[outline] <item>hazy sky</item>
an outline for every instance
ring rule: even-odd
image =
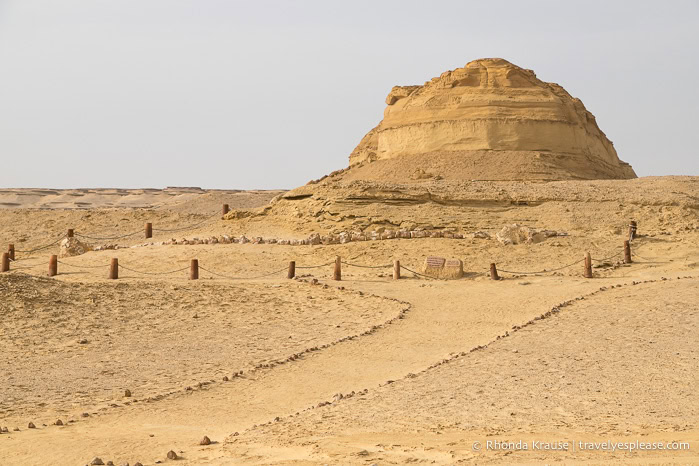
[[[421,84],[440,73],[481,57],[502,57],[522,67],[533,69],[542,80],[561,84],[597,117],[598,124],[614,143],[621,159],[632,164],[639,176],[674,174],[699,175],[699,26],[699,1],[418,1],[50,0],[0,0],[0,187],[164,187],[170,185],[216,188],[292,188],[347,165],[349,154],[364,134],[381,120],[386,95],[393,85]]]

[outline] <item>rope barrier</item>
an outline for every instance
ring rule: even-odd
[[[401,264],[400,268],[405,270],[409,272],[414,274],[414,275],[430,279],[435,279],[434,277],[426,276],[428,275],[421,274],[410,269],[402,265]]]
[[[324,267],[331,265],[332,265],[336,262],[332,261],[325,264],[313,266],[298,266],[298,265],[294,268],[299,269],[312,269]]]
[[[393,267],[393,264],[376,266],[372,266],[360,265],[342,261],[342,264],[354,267],[372,269],[389,268]]]
[[[598,259],[592,258],[593,261],[600,262],[605,262],[616,257],[623,255],[623,252],[619,252],[615,254],[604,259]]]
[[[670,261],[655,261],[644,257],[639,255],[632,251],[632,256],[640,258],[643,262],[636,262],[638,263],[642,263],[659,264],[670,263]]]
[[[95,236],[83,234],[76,232],[75,231],[75,235],[83,238],[95,240],[114,240],[121,239],[141,233],[142,233],[142,230],[138,230],[123,235],[115,236]],[[183,227],[176,228],[172,229],[153,228],[153,231],[166,232],[174,232],[187,230],[195,228],[201,225],[209,220],[220,213],[217,211],[212,214],[208,216],[200,222],[190,225]]]
[[[217,211],[212,214],[204,219],[200,222],[184,227],[172,229],[153,228],[153,231],[166,232],[175,232],[187,230],[195,228],[203,224],[215,216],[220,215],[220,211]]]
[[[250,280],[264,278],[268,277],[287,270],[286,267],[267,274],[254,277],[234,277],[221,274],[207,269],[199,265],[199,269],[216,276],[233,280]]]
[[[55,241],[51,243],[44,246],[42,246],[29,250],[15,250],[15,252],[20,253],[24,253],[31,254],[31,253],[46,249],[53,246],[58,243],[63,239],[65,235],[61,234]]]
[[[550,273],[562,270],[582,262],[586,259],[583,258],[572,263],[558,268],[549,270],[545,269],[541,271],[531,272],[523,272],[511,271],[498,268],[498,272],[502,272],[507,273],[521,275],[534,275],[544,273]]]
[[[189,266],[184,267],[179,269],[166,272],[146,272],[133,269],[118,263],[118,267],[122,269],[136,273],[147,275],[168,275],[183,271],[189,269]]]
[[[135,235],[136,234],[141,233],[140,229],[139,231],[135,231],[124,235],[119,236],[107,237],[100,237],[94,236],[84,235],[78,232],[75,232],[74,235],[83,238],[95,240],[113,240],[120,239]]]
[[[71,264],[58,260],[57,259],[57,263],[62,265],[66,265],[66,266],[75,268],[80,269],[94,269],[98,268],[109,267],[109,264],[101,265],[75,265]]]

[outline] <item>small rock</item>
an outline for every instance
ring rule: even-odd
[[[88,417],[90,416],[89,413],[85,412],[80,415],[83,417]]]
[[[63,420],[58,419],[55,423],[56,426],[62,426],[65,424],[61,421]]]
[[[91,461],[90,465],[104,465],[104,463],[102,459],[98,457],[96,457]]]
[[[171,460],[175,460],[178,459],[178,455],[172,450],[170,450],[167,454],[167,458]]]
[[[225,382],[225,381],[229,381],[229,380],[228,376],[224,376],[222,380]]]
[[[28,427],[30,429],[35,429],[36,427],[33,422],[29,422]]]
[[[21,430],[17,427],[16,427],[12,430],[15,431],[19,431]]]
[[[88,342],[88,340],[86,339],[80,339],[82,340],[78,340],[78,344],[87,344]]]
[[[109,460],[108,462],[107,460],[106,466],[115,466],[113,462],[114,461]]]
[[[202,445],[210,445],[211,443],[211,441],[208,436],[204,436],[200,441],[199,444]]]
[[[132,395],[131,391],[128,389],[126,389],[124,395],[126,397],[131,397]]]

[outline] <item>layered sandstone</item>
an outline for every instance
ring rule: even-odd
[[[452,160],[440,166],[454,165],[459,177],[500,180],[525,179],[625,179],[637,177],[630,165],[619,160],[612,143],[598,127],[594,117],[578,98],[574,98],[559,85],[540,81],[532,70],[523,69],[504,60],[495,58],[472,61],[462,68],[446,72],[421,86],[395,86],[389,94],[383,121],[366,135],[350,156],[350,165],[381,160],[399,159],[408,156],[412,166],[421,164],[420,157]]]

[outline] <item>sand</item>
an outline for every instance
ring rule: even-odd
[[[94,252],[62,260],[57,277],[45,278],[49,253],[57,253],[57,245],[31,254],[19,252],[10,272],[1,275],[0,424],[11,432],[0,434],[1,465],[88,464],[96,455],[106,461],[153,464],[174,449],[181,457],[177,464],[343,464],[592,462],[699,463],[699,405],[696,401],[699,256],[698,179],[690,177],[555,183],[466,183],[432,179],[400,184],[367,180],[350,170],[291,192],[312,195],[271,204],[229,201],[231,208],[255,214],[249,217],[221,219],[219,193],[197,193],[174,204],[155,205],[132,194],[139,207],[37,209],[20,205],[0,212],[0,235],[3,243],[14,241],[19,251],[41,247],[67,229],[108,236],[141,229],[146,221],[169,227],[204,222],[176,237],[230,234],[305,238],[308,234],[411,223],[493,233],[491,237],[399,239],[310,246],[264,244],[155,245]],[[691,450],[639,452],[473,451],[473,442],[491,440],[653,440],[690,442]],[[342,282],[333,282],[331,263],[338,254],[348,263],[367,266],[390,265],[394,259],[416,271],[427,255],[462,259],[466,277],[449,281],[431,280],[403,271],[403,280],[392,280],[392,268],[343,267]],[[493,235],[512,221],[569,233],[535,244],[501,245]],[[614,258],[595,262],[595,279],[583,279],[581,264],[535,276],[502,272],[503,281],[488,280],[489,263],[518,272],[554,269],[580,259],[588,249],[596,259]],[[633,242],[634,264],[621,264],[619,256],[629,219],[638,221],[641,236]],[[182,270],[169,275],[149,275],[123,269],[117,282],[105,279],[111,257],[135,271],[154,273]],[[188,281],[186,268],[193,257],[205,268],[198,282]],[[286,279],[288,261],[315,269],[298,269],[298,280]],[[143,243],[144,238],[130,237],[115,241],[127,247]],[[210,446],[198,445],[204,434],[214,440]],[[173,236],[156,230],[155,242]]]

